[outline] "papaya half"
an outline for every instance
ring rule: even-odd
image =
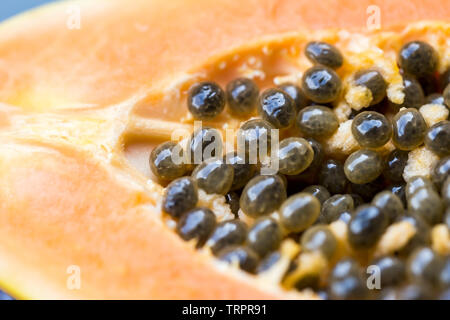
[[[309,66],[302,49],[309,40],[321,40],[334,44],[343,52],[347,60],[338,72],[342,79],[360,67],[375,65],[382,69],[388,86],[388,97],[397,104],[402,102],[402,81],[396,61],[396,53],[405,42],[417,39],[427,41],[439,52],[439,73],[450,66],[450,1],[330,0],[317,1],[295,0],[182,0],[90,1],[84,0],[50,4],[15,17],[0,24],[0,288],[17,298],[40,299],[312,299],[319,297],[312,291],[291,291],[275,282],[222,265],[205,250],[199,251],[176,235],[170,220],[160,209],[165,185],[152,174],[148,165],[148,156],[154,146],[170,138],[175,129],[192,130],[194,121],[186,108],[186,94],[192,84],[201,80],[213,80],[222,85],[238,76],[252,77],[262,89],[285,80],[294,81]],[[338,104],[334,109],[341,123],[338,132],[326,143],[327,152],[341,158],[359,147],[348,135],[349,106]],[[205,124],[221,129],[237,128],[243,120],[225,112]],[[427,151],[423,150],[416,155],[423,161],[409,163],[412,171],[430,173]],[[230,212],[222,198],[200,200],[226,215]],[[373,29],[366,24],[374,13],[379,15],[379,26]],[[334,232],[346,237],[338,223]],[[349,249],[342,244],[342,256]]]

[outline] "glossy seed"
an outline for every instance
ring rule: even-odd
[[[403,108],[414,108],[419,109],[425,102],[425,95],[420,83],[413,77],[408,75],[403,75],[403,83],[404,89],[403,91],[405,95],[404,100],[402,104],[396,105],[398,109]]]
[[[437,123],[430,127],[427,132],[425,138],[425,145],[432,151],[441,157],[450,155],[450,122],[445,120]]]
[[[295,104],[295,109],[297,113],[299,111],[310,104],[310,100],[307,98],[302,89],[298,86],[292,83],[285,83],[283,84],[278,86],[278,88],[282,90],[290,96],[293,100]]]
[[[227,247],[244,243],[247,233],[247,227],[243,221],[237,220],[232,220],[228,221],[224,221],[218,224],[214,230],[205,245],[210,248],[212,252],[216,255],[222,250]]]
[[[437,188],[439,190],[440,190],[446,178],[450,176],[450,156],[441,159],[434,165],[431,173],[431,177],[433,182]]]
[[[281,229],[277,221],[270,217],[264,217],[255,221],[248,233],[246,242],[248,247],[250,248],[260,256],[262,257],[272,251],[278,249],[282,239]]]
[[[448,256],[444,258],[443,266],[441,267],[441,271],[439,272],[438,281],[438,286],[442,289],[449,289],[450,291],[450,256]]]
[[[357,209],[353,217],[349,223],[348,232],[348,239],[351,246],[356,249],[367,249],[373,246],[378,240],[384,232],[388,224],[388,219],[384,212],[375,206],[371,205],[364,205],[357,208]]]
[[[340,94],[342,85],[339,76],[331,69],[324,66],[314,66],[304,72],[302,79],[302,87],[305,94],[309,99],[317,103],[329,103],[335,100]]]
[[[397,298],[399,289],[395,289],[397,288],[393,286],[390,287],[382,288],[377,297],[377,300],[396,300]]]
[[[279,251],[275,251],[269,254],[262,260],[257,269],[257,274],[262,273],[268,270],[278,262],[281,257],[281,253]]]
[[[226,202],[229,206],[231,211],[235,216],[236,217],[238,217],[238,213],[240,208],[239,203],[239,196],[236,192],[230,191],[232,192],[228,192],[225,196],[225,200]]]
[[[206,120],[214,118],[222,112],[225,106],[226,97],[224,92],[219,85],[213,82],[200,82],[192,87],[189,91],[188,96],[188,108],[191,113],[195,119]]]
[[[337,118],[333,111],[329,108],[322,106],[315,105],[304,108],[300,111],[297,117],[297,125],[301,132],[306,136],[316,138],[323,138],[331,136],[335,132],[339,126],[339,123]]]
[[[240,116],[248,115],[251,114],[256,107],[259,94],[259,90],[257,85],[252,79],[246,78],[237,78],[227,84],[226,89],[227,102],[230,109],[233,114]]]
[[[387,187],[386,190],[391,192],[400,198],[405,208],[407,202],[406,201],[406,184],[395,184]]]
[[[362,184],[358,184],[350,183],[352,193],[358,194],[364,201],[365,202],[369,202],[372,200],[374,195],[383,190],[385,186],[384,178],[380,175],[378,178],[368,183]]]
[[[306,138],[305,140],[309,143],[313,150],[314,154],[313,160],[312,161],[308,168],[305,170],[304,174],[315,174],[320,168],[323,162],[325,156],[324,151],[322,146],[319,142],[312,138]]]
[[[396,195],[389,191],[384,191],[379,193],[373,198],[372,203],[374,205],[384,212],[388,219],[389,223],[394,222],[400,216],[404,215],[404,209],[403,204],[400,198]]]
[[[450,109],[450,84],[448,84],[445,88],[443,92],[444,101],[448,108],[449,107]]]
[[[347,211],[342,213],[341,213],[338,220],[340,220],[347,224],[349,223],[352,217],[352,213]]]
[[[430,248],[426,247],[422,248],[419,248],[414,251],[408,259],[407,266],[407,271],[410,278],[418,281],[422,281],[427,283],[431,285],[437,285],[438,283],[439,272],[440,272],[443,266],[444,261],[441,256],[436,253]]]
[[[162,144],[153,149],[150,155],[150,167],[153,174],[158,178],[164,180],[172,180],[181,177],[186,171],[186,166],[184,163],[182,148],[174,142],[169,141]]]
[[[361,270],[360,266],[357,261],[352,258],[344,258],[336,263],[329,276],[329,280],[331,281],[336,280],[343,279],[350,276],[360,276],[361,274]]]
[[[406,185],[405,194],[406,192],[406,198],[408,199],[418,191],[419,189],[424,188],[434,189],[434,187],[431,181],[427,178],[423,176],[415,176],[411,178],[410,179]]]
[[[174,218],[179,218],[184,213],[194,208],[198,201],[198,192],[196,182],[190,177],[182,177],[171,182],[167,187],[164,194],[162,205],[163,210],[167,213]]]
[[[411,108],[400,111],[396,114],[393,119],[393,142],[396,147],[401,150],[412,150],[416,148],[422,144],[424,140],[427,128],[426,122],[421,114],[418,110]]]
[[[432,290],[427,285],[420,283],[410,283],[412,284],[407,284],[401,287],[397,290],[396,299],[399,300],[431,300],[433,297]]]
[[[427,76],[433,73],[437,69],[438,61],[438,57],[437,53],[433,47],[426,43],[422,41],[412,41],[407,43],[401,48],[399,56],[399,64],[402,69],[407,73],[411,74],[418,77]]]
[[[281,140],[279,146],[278,154],[279,168],[279,172],[283,174],[290,175],[296,175],[300,173],[306,169],[310,165],[313,160],[314,156],[314,152],[308,141],[302,138],[292,137]]]
[[[353,119],[351,129],[352,129],[352,133],[357,142],[363,147],[370,148],[376,148],[381,147],[387,143],[390,139],[392,135],[392,126],[385,116],[377,112],[371,111],[365,111],[360,113]]]
[[[425,103],[428,104],[432,104],[445,105],[444,98],[442,94],[437,93],[433,93],[433,94],[428,95],[425,100]]]
[[[240,206],[242,211],[247,215],[251,217],[259,217],[263,215],[271,213],[279,208],[286,198],[286,188],[282,180],[279,176],[275,176],[267,175],[268,176],[260,175],[262,176],[257,176],[251,179],[244,189],[240,199]]]
[[[368,290],[366,284],[364,280],[361,276],[350,276],[342,279],[332,281],[329,285],[329,290],[330,298],[334,300],[345,300],[364,299],[368,294]]]
[[[243,156],[236,152],[231,152],[226,154],[224,158],[224,162],[232,166],[234,170],[234,175],[233,182],[229,190],[238,190],[244,187],[250,179],[254,176],[256,171],[256,167],[254,164],[250,164],[244,152]]]
[[[442,200],[447,207],[450,207],[450,176],[448,177],[447,177],[443,184],[441,191]]]
[[[321,206],[319,200],[314,196],[308,193],[301,192],[289,197],[282,205],[279,210],[280,224],[287,230],[291,232],[300,232],[306,229],[315,222],[319,215]]]
[[[290,127],[293,123],[295,119],[296,110],[295,103],[289,95],[285,91],[278,89],[272,88],[264,91],[261,95],[259,99],[258,107],[258,111],[261,117],[265,120],[272,124],[276,128],[285,128]]]
[[[320,288],[316,290],[317,295],[322,299],[325,300],[330,300],[330,298],[329,293],[325,290],[323,290]]]
[[[288,186],[288,182],[286,176],[283,174],[279,173],[275,175],[278,176],[282,181],[285,188],[286,190]]]
[[[396,149],[391,151],[387,157],[385,163],[385,167],[383,173],[384,177],[388,179],[389,181],[394,182],[403,182],[403,174],[408,158],[408,151],[405,151]]]
[[[341,214],[345,212],[349,212],[353,211],[354,207],[354,203],[353,199],[350,195],[346,194],[342,195],[343,194],[336,194],[325,201],[322,207],[319,219],[319,222],[327,224],[331,223],[336,220],[338,220]]]
[[[340,67],[343,63],[343,57],[339,50],[334,45],[324,42],[316,41],[312,41],[306,44],[305,50],[305,54],[308,59],[313,63],[323,65],[335,69]]]
[[[372,97],[372,101],[371,101],[370,105],[374,105],[379,103],[383,100],[386,95],[386,90],[387,86],[386,82],[380,72],[373,70],[361,70],[356,73],[354,77],[354,81],[357,86],[363,86],[369,89],[371,93]]]
[[[239,268],[250,273],[254,272],[258,264],[259,259],[256,253],[251,250],[251,249],[244,246],[235,246],[226,248],[218,254],[218,259],[224,262],[226,262],[232,265],[237,264]]]
[[[314,153],[313,159],[311,163],[306,170],[295,176],[291,176],[291,180],[302,181],[306,181],[309,183],[313,183],[317,180],[318,173],[323,163],[325,155],[322,145],[314,139],[310,138],[305,139],[312,148]]]
[[[406,257],[410,255],[412,251],[420,247],[426,246],[431,243],[431,236],[430,238],[431,230],[430,225],[419,216],[407,213],[409,214],[399,218],[397,222],[407,222],[414,226],[416,232],[402,248],[398,251],[399,257]]]
[[[330,159],[325,161],[320,171],[319,176],[319,183],[325,187],[331,194],[345,193],[348,183],[344,170],[342,163],[336,160]]]
[[[188,241],[195,239],[197,244],[197,248],[202,247],[204,243],[213,230],[216,224],[216,219],[215,215],[211,210],[207,208],[199,207],[200,208],[195,208],[183,214],[177,224],[177,232],[183,240]]]
[[[217,129],[207,127],[203,127],[196,130],[191,136],[188,143],[189,147],[190,156],[189,163],[194,164],[200,164],[204,161],[212,158],[221,156],[223,147],[222,137],[220,133]]]
[[[446,214],[445,212],[444,218],[443,220],[445,224],[446,224],[449,229],[450,227],[450,207],[447,207]]]
[[[331,231],[325,226],[321,225],[318,225],[307,229],[301,238],[301,245],[305,251],[317,251],[322,253],[328,259],[332,257],[336,251],[337,245],[337,241],[335,237]]]
[[[248,160],[250,164],[256,164],[256,160],[260,152],[260,149],[265,150],[270,150],[271,142],[271,130],[276,128],[268,122],[264,120],[260,119],[253,119],[245,122],[240,128],[237,135],[238,145],[238,149],[240,152],[243,148],[246,153],[250,155]]]
[[[234,174],[234,170],[232,166],[223,162],[222,160],[218,159],[209,159],[198,165],[192,173],[192,177],[196,180],[198,187],[202,189],[207,193],[212,194],[218,194],[225,195],[229,191],[233,181]]]
[[[432,189],[428,188],[421,188],[414,193],[408,200],[408,209],[410,213],[417,215],[421,217],[431,225],[434,225],[438,223],[442,220],[442,216],[444,211],[444,207],[438,193]]]
[[[302,192],[305,192],[310,194],[316,197],[322,205],[329,197],[330,199],[330,194],[328,190],[324,187],[320,185],[312,185],[303,189]]]
[[[406,267],[403,261],[397,257],[391,256],[385,256],[372,261],[370,264],[378,267],[380,271],[379,276],[380,274],[380,284],[382,288],[402,283],[406,277]]]
[[[361,149],[351,154],[347,159],[344,164],[344,171],[347,179],[356,184],[361,184],[368,183],[374,180],[382,173],[383,169],[383,160],[381,156],[375,151],[370,150],[366,149]]]

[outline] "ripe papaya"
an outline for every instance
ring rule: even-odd
[[[170,220],[161,211],[161,199],[165,186],[152,175],[148,166],[148,155],[153,145],[169,139],[175,129],[193,130],[193,120],[187,112],[185,101],[187,89],[199,79],[212,79],[222,84],[239,75],[253,76],[262,88],[277,81],[295,79],[296,72],[304,70],[307,63],[302,55],[304,44],[311,40],[325,40],[342,49],[348,60],[339,72],[342,77],[363,65],[377,64],[383,67],[395,101],[401,79],[393,54],[408,40],[419,39],[431,42],[444,58],[439,67],[448,67],[450,26],[450,2],[416,0],[403,3],[381,0],[335,1],[273,0],[182,0],[94,1],[80,0],[47,5],[2,22],[0,30],[0,288],[18,298],[36,299],[235,299],[318,298],[310,291],[292,292],[278,285],[221,265],[206,251],[198,251],[175,234]],[[357,147],[342,134],[328,141],[328,152],[338,155],[347,154]],[[242,120],[223,113],[207,125],[236,128]],[[379,25],[374,29],[366,24],[373,14],[379,14]],[[370,55],[366,53],[374,48],[381,49]]]

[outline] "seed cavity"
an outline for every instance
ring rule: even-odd
[[[165,186],[161,207],[165,217],[173,223],[180,238],[223,262],[259,277],[275,272],[274,280],[287,290],[311,289],[328,299],[405,298],[437,298],[448,288],[449,261],[443,254],[450,224],[450,126],[445,111],[450,105],[450,71],[437,75],[438,52],[422,40],[405,43],[397,55],[404,88],[402,93],[399,82],[391,83],[387,73],[374,65],[346,74],[343,53],[332,44],[319,41],[310,41],[302,54],[314,65],[295,76],[278,76],[275,87],[260,79],[239,76],[217,83],[210,80],[194,84],[187,93],[187,109],[195,120],[208,120],[208,125],[195,130],[182,144],[172,141],[162,143],[152,150],[149,159],[150,168],[157,181]],[[368,290],[366,269],[370,264],[380,269],[382,290]],[[224,152],[222,137],[225,129],[241,125],[231,144],[236,148]],[[275,173],[265,174],[268,156],[279,165]],[[213,196],[231,214],[223,215],[217,205],[204,200]],[[391,100],[393,88],[404,95],[403,103],[399,105],[400,99]],[[214,120],[219,117],[231,121],[216,128]],[[437,107],[440,115],[432,114]]]

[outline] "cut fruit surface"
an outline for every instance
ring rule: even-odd
[[[396,53],[405,42],[415,39],[427,40],[439,53],[439,72],[450,66],[450,25],[447,20],[450,15],[450,2],[413,0],[399,5],[391,1],[324,1],[220,0],[132,1],[84,1],[64,2],[47,6],[14,18],[0,25],[0,287],[19,298],[158,299],[313,299],[319,297],[308,289],[300,292],[289,291],[274,283],[226,266],[213,259],[207,250],[196,251],[191,242],[184,242],[173,232],[173,223],[161,210],[161,200],[165,185],[152,174],[148,166],[148,156],[153,147],[170,138],[175,129],[190,135],[196,125],[186,106],[187,90],[194,82],[211,79],[222,85],[239,76],[252,77],[262,89],[289,81],[298,81],[310,62],[304,57],[303,48],[309,40],[329,41],[344,53],[344,64],[337,72],[344,82],[344,89],[334,109],[339,125],[336,132],[322,141],[328,154],[342,158],[361,148],[351,135],[350,105],[368,104],[360,90],[348,90],[351,74],[357,69],[377,65],[387,82],[387,97],[392,103],[402,104],[402,79],[396,63]],[[238,128],[245,119],[223,112],[217,118],[203,122],[221,130]],[[368,5],[376,5],[381,13],[381,30],[368,31],[366,25]],[[201,203],[218,209],[223,217],[231,214],[222,197],[202,195]],[[420,169],[413,160],[419,156],[410,155],[407,167],[428,174],[435,158],[420,157]],[[345,255],[351,249],[345,248],[345,234],[337,223],[338,255]],[[386,155],[394,148],[389,142],[379,150]],[[311,254],[311,265],[324,265]],[[79,28],[72,24],[79,11]],[[288,136],[292,129],[284,129],[280,135]]]

